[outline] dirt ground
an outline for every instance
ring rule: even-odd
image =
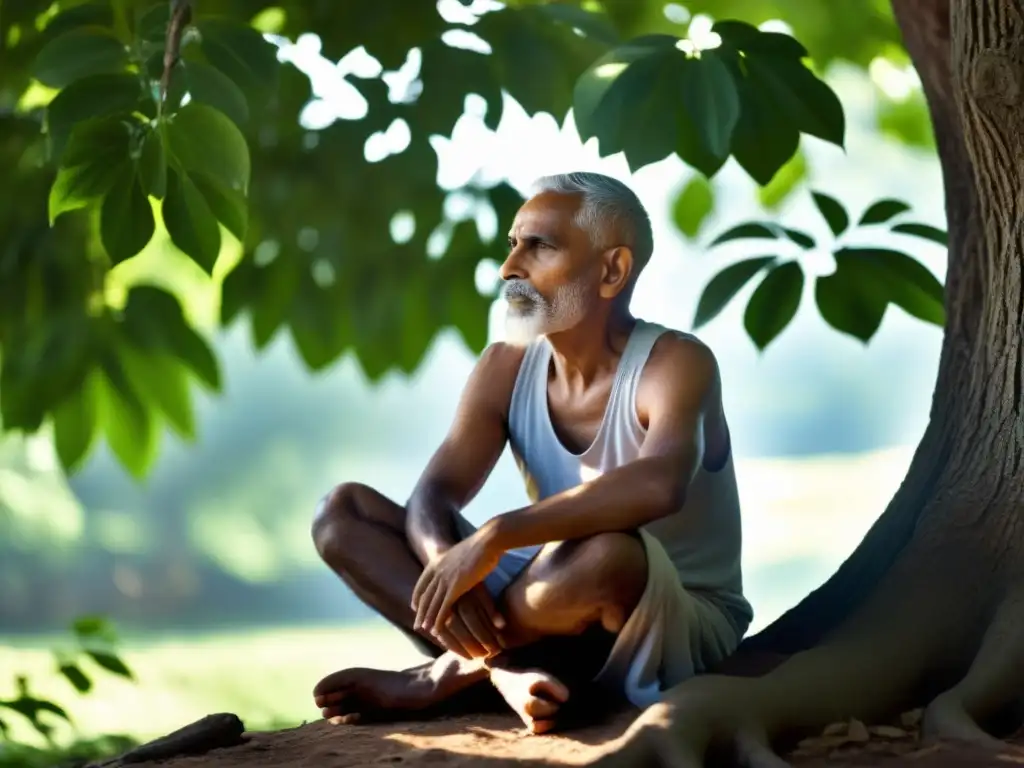
[[[400,764],[404,768],[440,768],[583,765],[603,752],[603,745],[623,732],[636,714],[624,713],[603,724],[561,735],[527,736],[511,715],[485,715],[397,725],[339,726],[320,721],[283,731],[247,734],[242,745],[214,750],[204,755],[136,765],[169,768],[268,768],[272,767],[349,768]],[[821,736],[803,741],[787,758],[798,768],[902,768],[1007,768],[1024,764],[1024,732],[999,754],[946,744],[923,747],[918,742],[915,713],[907,713],[900,724],[867,728],[859,722],[831,725]]]

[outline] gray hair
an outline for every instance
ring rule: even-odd
[[[581,201],[575,224],[590,234],[595,247],[602,248],[616,244],[627,245],[632,249],[636,268],[633,281],[648,262],[653,252],[653,235],[649,216],[636,194],[626,185],[615,178],[594,172],[575,172],[563,174],[544,176],[535,181],[532,188],[532,195],[548,192],[580,195]],[[620,238],[619,242],[608,242],[609,237]]]

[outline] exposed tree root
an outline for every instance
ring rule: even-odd
[[[1006,745],[984,727],[1010,710],[1011,719],[1016,719],[1024,692],[1024,589],[1019,589],[1003,600],[984,636],[979,650],[965,676],[954,686],[934,699],[925,710],[922,726],[922,735],[929,740],[945,739],[959,741],[986,748],[1001,749]]]
[[[995,611],[974,586],[987,594],[991,587],[966,583],[963,573],[984,573],[984,569],[941,557],[934,547],[919,542],[910,546],[907,558],[895,568],[866,607],[833,638],[820,646],[796,655],[762,678],[747,678],[712,675],[691,679],[669,693],[664,702],[647,710],[596,764],[602,768],[645,766],[664,768],[702,768],[707,760],[722,759],[750,768],[783,768],[789,764],[773,750],[782,740],[816,734],[829,724],[854,718],[866,722],[880,722],[935,697],[927,708],[922,728],[933,738],[954,739],[1001,750],[1007,746],[979,726],[1024,694],[1024,592],[1004,598]],[[921,573],[923,561],[949,563],[942,573]],[[991,574],[997,584],[1005,581],[1005,574]],[[958,553],[962,558],[965,544],[961,540]]]

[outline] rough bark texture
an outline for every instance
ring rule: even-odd
[[[1024,9],[1021,0],[893,0],[894,10],[928,98],[944,177],[950,242],[946,300],[948,317],[930,422],[907,477],[890,506],[835,577],[745,647],[794,654],[763,677],[706,676],[685,683],[641,717],[607,760],[608,765],[701,766],[708,751],[723,746],[753,768],[784,766],[772,749],[783,736],[799,734],[851,716],[871,722],[919,704],[926,704],[923,731],[932,738],[954,738],[985,746],[1001,744],[980,727],[1024,699],[1024,414],[1024,347],[1021,330],[1024,317]]]

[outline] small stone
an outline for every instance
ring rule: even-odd
[[[870,733],[883,738],[898,739],[904,738],[910,736],[910,733],[902,728],[888,725],[879,725],[868,728]]]
[[[866,742],[870,740],[870,735],[866,726],[859,720],[854,719],[850,721],[847,733],[847,737],[850,741],[859,742]]]
[[[923,714],[923,710],[919,708],[914,710],[908,711],[901,714],[900,719],[902,725],[907,728],[915,728],[920,724]]]
[[[838,722],[830,724],[824,728],[822,735],[827,737],[845,735],[847,731],[847,724],[844,722]]]

